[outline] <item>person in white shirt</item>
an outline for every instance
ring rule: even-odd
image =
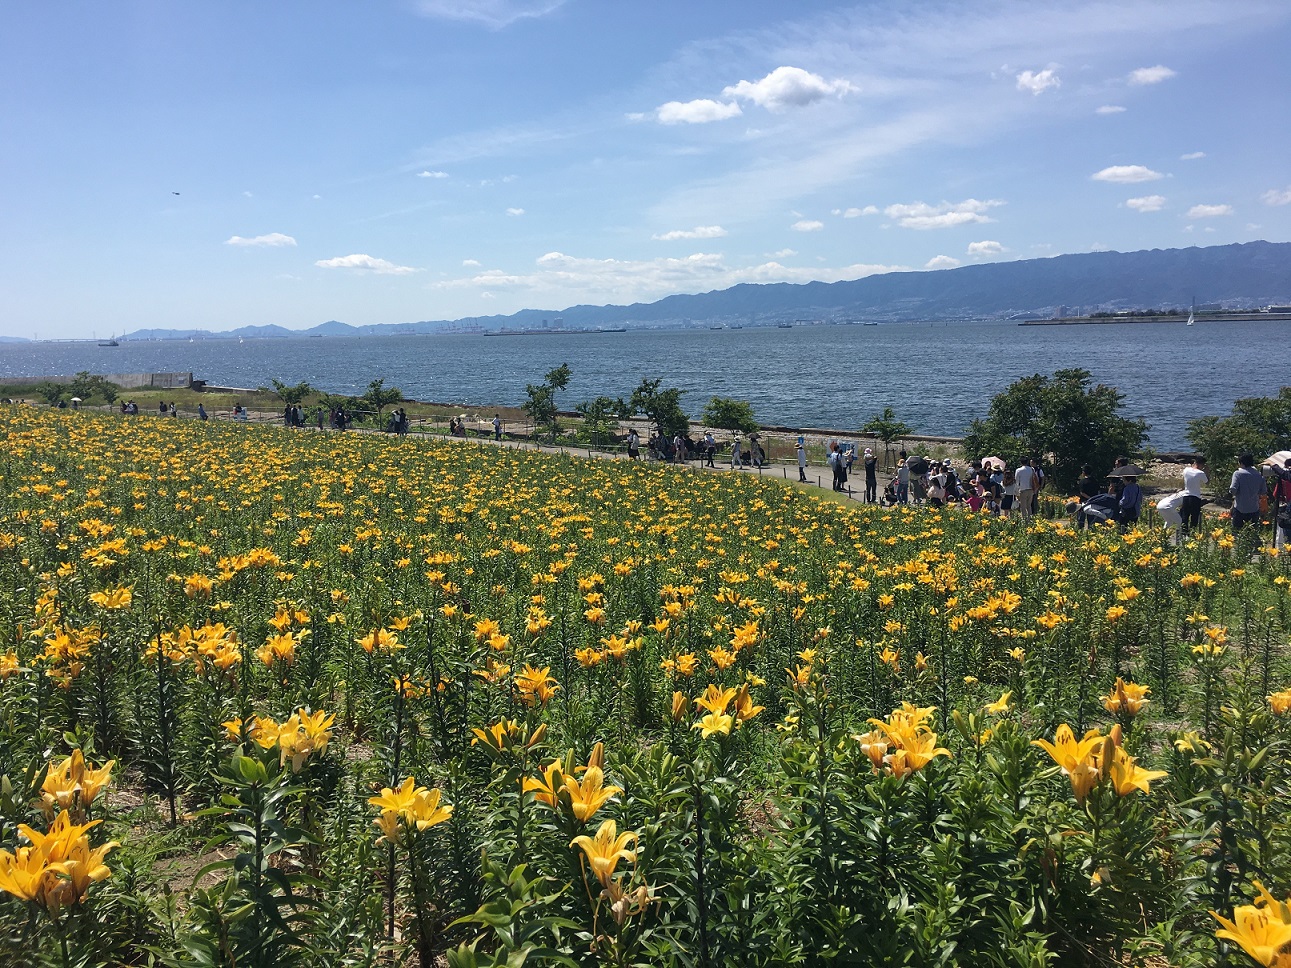
[[[1202,503],[1201,485],[1208,483],[1208,476],[1203,468],[1203,459],[1197,456],[1183,472],[1184,489],[1186,493],[1181,506],[1182,532],[1186,534],[1200,524]]]
[[[1035,496],[1036,486],[1036,475],[1030,457],[1023,459],[1022,466],[1017,469],[1014,476],[1017,487],[1017,498],[1015,504],[1022,521],[1027,522],[1032,518],[1032,500]]]

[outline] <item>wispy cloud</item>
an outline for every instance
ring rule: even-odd
[[[1167,199],[1163,196],[1154,194],[1146,196],[1131,198],[1126,200],[1125,206],[1131,209],[1142,213],[1146,213],[1160,211],[1164,206]]]
[[[448,173],[440,170],[423,170],[417,174],[417,177],[431,179],[443,179],[449,177]]]
[[[293,247],[297,245],[296,239],[288,235],[278,232],[252,237],[243,237],[234,235],[223,244],[240,247],[281,247],[286,246]]]
[[[1027,70],[1021,72],[1016,75],[1016,85],[1018,90],[1027,91],[1034,95],[1038,95],[1049,89],[1061,86],[1061,79],[1053,68],[1047,68],[1038,72]]]
[[[959,260],[947,255],[941,254],[932,258],[925,264],[924,269],[933,270],[953,268],[957,267],[961,264]]]
[[[519,217],[525,215],[525,209],[518,207],[510,207],[506,209],[506,215],[513,217]]]
[[[436,18],[477,23],[495,30],[503,28],[519,20],[543,17],[560,8],[566,0],[419,0],[415,8],[423,15]]]
[[[316,261],[315,266],[323,268],[333,268],[359,270],[382,275],[402,275],[414,273],[421,270],[410,267],[398,265],[381,258],[376,258],[366,254],[351,254],[351,255]]]
[[[791,66],[779,66],[759,80],[751,82],[745,79],[723,89],[722,96],[750,101],[772,112],[781,112],[792,107],[802,107],[831,96],[846,94],[855,90],[854,86],[845,79],[827,80],[823,77],[800,68]]]
[[[1261,195],[1261,199],[1266,205],[1275,206],[1279,206],[1291,204],[1291,185],[1284,189],[1271,189],[1265,192]]]
[[[1194,151],[1192,152],[1186,153],[1180,156],[1180,160],[1188,161],[1201,159],[1206,157],[1206,152],[1202,151]]]
[[[726,229],[719,225],[711,225],[709,226],[700,226],[687,230],[674,230],[667,232],[653,235],[652,239],[658,241],[670,241],[719,238],[728,235]]]
[[[995,221],[985,214],[991,209],[1006,204],[1001,200],[979,200],[970,198],[964,201],[953,203],[944,201],[937,205],[932,205],[922,202],[889,205],[883,210],[885,215],[901,227],[920,230],[939,229],[974,223],[985,223]]]
[[[1002,254],[1006,249],[1000,242],[991,240],[984,240],[971,243],[967,246],[967,254],[974,257],[985,257]]]
[[[1186,216],[1191,219],[1198,219],[1227,216],[1232,215],[1234,211],[1232,206],[1228,204],[1197,204],[1190,208]]]
[[[1127,110],[1124,106],[1108,104],[1099,106],[1094,112],[1099,115],[1110,115],[1123,113]]]
[[[740,283],[837,281],[908,269],[904,266],[861,263],[838,267],[787,267],[774,260],[751,266],[732,266],[720,253],[696,253],[686,257],[643,260],[597,259],[550,252],[538,258],[530,270],[519,273],[495,268],[431,284],[431,288],[449,290],[474,289],[495,294],[500,291],[525,294],[528,299],[539,294],[555,300],[586,301],[593,299],[606,301],[645,300],[676,292],[696,292],[736,285]]]
[[[697,99],[688,102],[670,101],[659,106],[656,110],[656,117],[659,123],[668,125],[681,124],[701,124],[724,120],[741,115],[742,110],[737,102],[724,103],[710,99]]]
[[[824,229],[824,223],[818,220],[804,219],[800,219],[789,226],[791,230],[799,232],[815,232]]]
[[[1177,72],[1163,65],[1140,68],[1133,71],[1129,74],[1127,79],[1130,84],[1140,86],[1157,84],[1175,76]]]
[[[1163,174],[1141,165],[1120,165],[1118,166],[1110,166],[1099,171],[1091,176],[1092,180],[1121,184],[1130,184],[1158,180],[1164,177]]]
[[[831,214],[838,215],[846,219],[850,219],[866,216],[878,215],[880,210],[876,206],[871,204],[864,207],[851,207],[844,209],[836,209]]]

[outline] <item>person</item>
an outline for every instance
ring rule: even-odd
[[[1143,492],[1135,477],[1125,477],[1123,486],[1118,502],[1118,520],[1122,531],[1128,530],[1130,526],[1138,521],[1143,498]]]
[[[495,413],[492,423],[495,440],[500,441],[502,440],[502,422],[499,415]]]
[[[1238,534],[1248,525],[1253,523],[1258,524],[1260,512],[1260,499],[1265,493],[1265,485],[1264,478],[1254,466],[1254,456],[1248,452],[1240,455],[1238,459],[1239,467],[1231,476],[1229,492],[1233,497],[1234,501],[1231,513],[1231,525],[1234,534]]]
[[[973,512],[979,512],[984,504],[985,498],[985,490],[980,480],[977,480],[969,486],[967,495],[964,499],[965,505]]]
[[[753,466],[759,469],[764,465],[765,459],[765,455],[759,441],[758,435],[755,434],[750,436],[750,454]]]
[[[674,435],[672,442],[674,462],[679,464],[685,461],[687,454],[686,444],[680,431],[677,431]]]
[[[1208,476],[1205,471],[1203,458],[1196,456],[1184,470],[1183,475],[1184,490],[1186,494],[1182,501],[1180,512],[1182,521],[1181,526],[1182,533],[1186,534],[1200,525],[1202,504],[1202,485],[1208,483]]]
[[[874,503],[877,499],[877,459],[871,448],[866,448],[864,452],[865,492],[865,502]]]
[[[806,473],[807,460],[805,438],[803,435],[799,435],[796,442],[796,452],[799,474],[799,481],[805,483],[808,479]]]
[[[706,431],[703,441],[703,445],[704,455],[706,459],[706,467],[715,468],[714,460],[717,447],[717,443],[711,431]]]
[[[846,458],[845,453],[837,442],[831,442],[831,451],[830,460],[833,470],[833,490],[837,492],[844,492],[847,479]]]
[[[636,429],[630,429],[627,438],[627,455],[630,460],[635,460],[639,459],[639,435]]]
[[[1082,465],[1078,482],[1078,494],[1084,503],[1096,496],[1099,492],[1097,480],[1093,478],[1088,465]]]
[[[737,470],[742,468],[741,444],[741,438],[737,435],[733,441],[732,450],[732,459],[731,457],[732,468]]]
[[[159,401],[159,409],[158,413],[163,416],[167,414],[168,410],[167,406],[164,401]]]
[[[909,493],[910,471],[907,452],[903,448],[899,453],[897,476],[897,503],[904,504],[909,503]]]
[[[1015,475],[1013,471],[1005,469],[1002,475],[1002,496],[1000,504],[1001,516],[1010,517],[1016,502],[1018,493],[1018,487]]]
[[[1288,539],[1291,535],[1291,458],[1288,458],[1281,469],[1273,465],[1273,472],[1277,478],[1277,482],[1274,492],[1275,500],[1280,503],[1277,508],[1275,522],[1275,548],[1280,550],[1286,547]]]
[[[934,464],[929,480],[929,486],[927,490],[927,502],[930,507],[938,508],[944,505],[946,498],[945,482],[946,478],[939,465]]]
[[[207,421],[209,417],[208,413],[204,410],[204,404],[199,402],[198,412],[199,420],[203,421]]]
[[[1032,501],[1035,495],[1037,481],[1031,458],[1025,456],[1021,465],[1013,475],[1016,486],[1016,494],[1014,504],[1017,508],[1022,521],[1029,522],[1033,511]]]

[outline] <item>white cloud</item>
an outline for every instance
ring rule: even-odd
[[[792,230],[800,232],[813,232],[822,230],[824,227],[824,223],[817,220],[805,219],[801,219],[789,226]]]
[[[252,192],[248,190],[242,192],[242,195],[247,198],[252,198],[254,197]]]
[[[1105,168],[1090,176],[1094,180],[1122,184],[1129,184],[1157,180],[1165,177],[1160,173],[1141,165],[1119,165]]]
[[[1197,219],[1233,215],[1233,207],[1228,204],[1198,204],[1191,207],[1186,216],[1191,219]]]
[[[416,175],[420,178],[437,179],[443,179],[449,177],[448,173],[440,170],[423,170]]]
[[[517,217],[525,215],[525,209],[517,207],[510,207],[506,209],[506,213],[508,216]]]
[[[353,254],[345,256],[316,261],[315,266],[326,268],[356,269],[384,275],[402,275],[420,271],[415,268],[397,265],[381,258],[375,258],[366,254]]]
[[[424,16],[477,23],[496,30],[522,19],[538,18],[546,15],[563,6],[564,0],[419,0],[417,8]]]
[[[1159,83],[1175,76],[1177,72],[1163,65],[1157,65],[1152,67],[1139,68],[1131,72],[1128,77],[1129,83],[1133,85],[1150,85]]]
[[[1118,105],[1109,105],[1099,106],[1094,112],[1099,115],[1109,115],[1123,113],[1127,110],[1124,106]]]
[[[797,67],[781,66],[776,68],[760,80],[752,82],[744,80],[723,89],[722,96],[748,100],[772,112],[780,112],[792,107],[801,107],[833,95],[841,95],[855,90],[854,86],[844,79],[826,80],[821,76]]]
[[[701,124],[728,119],[743,114],[738,103],[724,103],[709,99],[697,99],[687,102],[670,101],[660,106],[656,111],[656,119],[663,124]]]
[[[709,239],[723,237],[729,233],[720,225],[712,225],[710,226],[697,226],[693,229],[687,230],[673,230],[665,233],[652,235],[652,239],[658,241],[672,241],[690,239]]]
[[[318,194],[314,194],[313,196],[312,194],[312,200],[321,200],[322,196]]]
[[[879,214],[879,209],[874,205],[868,205],[862,208],[853,207],[842,210],[835,210],[833,214],[841,214],[842,217],[848,219]]]
[[[787,267],[774,260],[752,266],[730,266],[721,254],[700,252],[685,257],[642,260],[595,259],[550,252],[537,259],[531,271],[517,273],[495,268],[431,284],[431,289],[477,289],[495,294],[501,291],[573,301],[647,301],[678,292],[697,292],[733,286],[741,283],[833,281],[858,278],[891,271],[907,271],[909,267],[877,264],[856,264],[839,267]]]
[[[997,241],[987,240],[970,243],[967,248],[967,254],[976,257],[980,257],[991,256],[1001,254],[1005,251],[1005,247]]]
[[[245,247],[277,247],[288,246],[293,247],[297,245],[296,240],[291,236],[276,232],[249,238],[235,235],[225,241],[226,245]]]
[[[946,255],[938,255],[930,259],[923,268],[931,270],[954,268],[961,264],[959,260]]]
[[[1164,206],[1167,199],[1159,194],[1126,199],[1125,206],[1141,213],[1160,211]]]
[[[1206,153],[1203,151],[1195,151],[1181,155],[1180,159],[1185,161],[1201,159],[1206,157]]]
[[[986,223],[995,221],[985,214],[989,209],[1006,204],[1000,200],[979,200],[971,198],[959,203],[943,202],[935,206],[921,202],[889,205],[882,211],[902,227],[920,230],[946,228],[973,223]]]
[[[786,258],[796,256],[798,252],[790,248],[785,248],[770,254],[768,258],[777,259]]]
[[[1058,88],[1061,84],[1061,80],[1052,67],[1038,72],[1028,70],[1020,72],[1016,76],[1017,90],[1029,91],[1035,96],[1050,88]]]
[[[483,265],[478,260],[472,259],[465,259],[462,263],[462,267],[473,268],[479,268]]]
[[[1279,206],[1291,204],[1291,185],[1284,189],[1271,189],[1265,192],[1261,195],[1261,199],[1266,205],[1275,206]]]

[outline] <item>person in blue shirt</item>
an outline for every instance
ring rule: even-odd
[[[1126,477],[1124,486],[1121,492],[1118,505],[1118,517],[1122,531],[1127,530],[1129,526],[1138,520],[1142,503],[1143,493],[1135,477]]]

